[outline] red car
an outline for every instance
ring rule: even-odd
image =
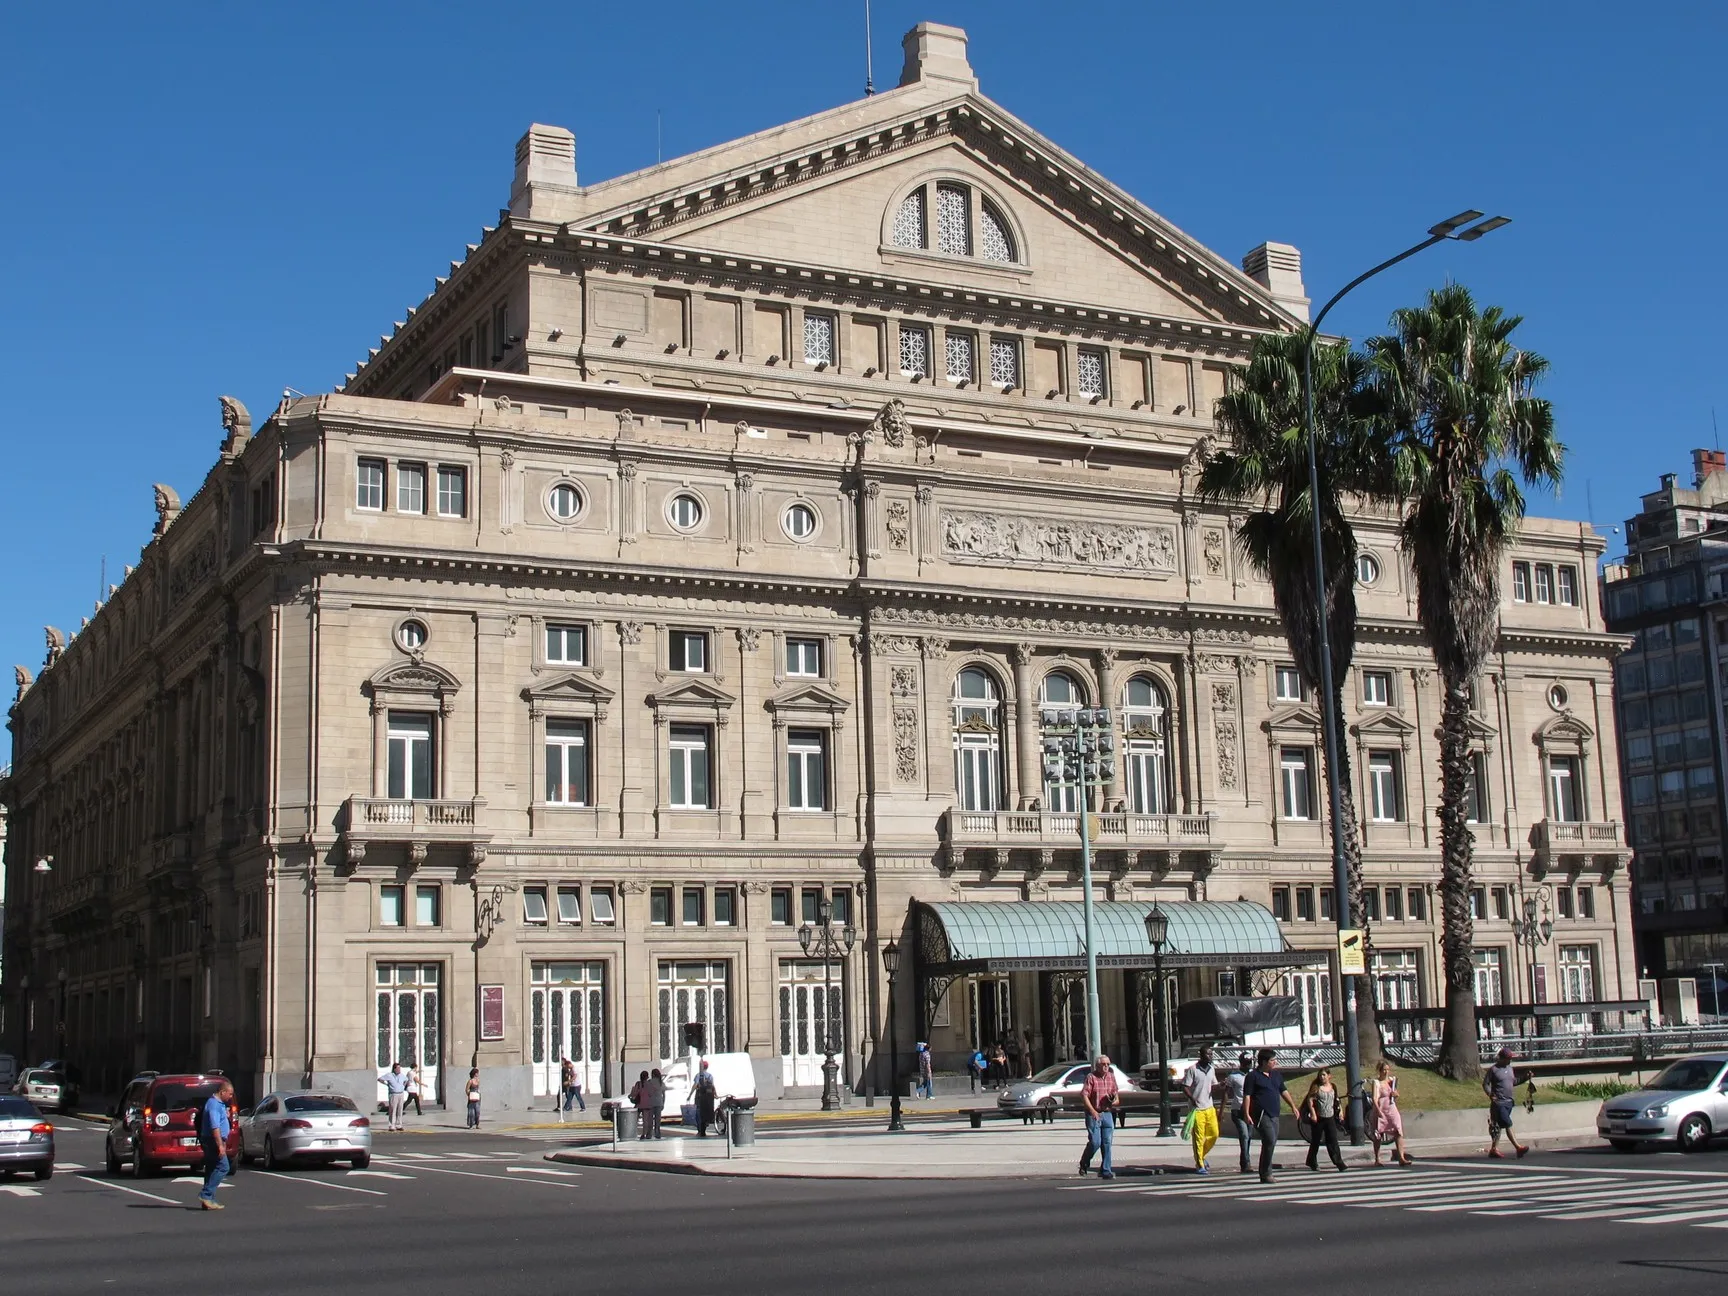
[[[114,1112],[106,1139],[106,1167],[113,1176],[127,1169],[136,1177],[145,1177],[171,1166],[203,1170],[204,1153],[196,1132],[197,1113],[222,1083],[221,1075],[141,1075],[129,1084]],[[227,1140],[227,1154],[231,1167],[239,1164],[240,1136],[237,1107],[230,1102],[230,1130]]]

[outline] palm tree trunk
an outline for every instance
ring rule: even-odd
[[[1341,685],[1333,690],[1334,713],[1332,720],[1336,742],[1341,813],[1339,822],[1333,826],[1346,861],[1348,891],[1345,899],[1350,925],[1364,931],[1365,956],[1371,956],[1372,940],[1364,893],[1361,840],[1350,758],[1345,736],[1343,689]],[[1371,976],[1354,977],[1356,1000],[1356,1029],[1360,1059],[1365,1070],[1370,1070],[1382,1057],[1382,1046]],[[1348,994],[1347,988],[1341,985],[1341,996]]]
[[[1441,1075],[1455,1079],[1475,1079],[1481,1072],[1476,1016],[1471,895],[1473,879],[1473,838],[1466,821],[1468,788],[1471,775],[1468,721],[1470,707],[1468,686],[1465,680],[1447,680],[1442,709],[1439,812],[1442,856],[1440,891],[1445,1008],[1444,1033],[1436,1068]]]

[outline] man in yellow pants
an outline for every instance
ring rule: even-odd
[[[1192,1111],[1190,1128],[1196,1174],[1208,1175],[1207,1157],[1219,1138],[1218,1114],[1215,1103],[1219,1083],[1211,1046],[1200,1049],[1197,1062],[1189,1069],[1183,1081],[1183,1087],[1189,1098]]]

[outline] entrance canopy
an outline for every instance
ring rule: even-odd
[[[1085,969],[1084,908],[1080,901],[966,902],[919,903],[914,908],[921,973],[926,977],[955,976],[973,973]],[[1285,941],[1276,919],[1266,908],[1251,902],[1158,902],[1168,919],[1168,938],[1163,951],[1164,967],[1275,968],[1327,963],[1328,952],[1293,950]],[[1100,902],[1093,905],[1096,960],[1100,968],[1151,969],[1156,961],[1143,924],[1153,902]]]

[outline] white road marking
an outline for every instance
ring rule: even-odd
[[[1728,1216],[1728,1208],[1717,1208],[1690,1210],[1642,1217],[1626,1222],[1642,1224],[1677,1223]]]
[[[505,1168],[508,1173],[524,1173],[571,1177],[578,1177],[581,1172],[540,1166],[509,1166]]]
[[[88,1167],[79,1163],[57,1161],[55,1165],[56,1171],[75,1172],[84,1170]]]
[[[502,1175],[432,1166],[417,1162],[414,1167],[417,1171],[486,1179],[496,1181],[540,1184],[544,1186],[565,1186],[574,1187],[578,1185],[564,1185],[556,1181],[543,1179],[509,1180],[507,1175]]]
[[[41,1195],[39,1190],[30,1187],[14,1185],[0,1185],[0,1191],[19,1197],[36,1197]]]
[[[326,1179],[292,1175],[281,1172],[259,1170],[255,1172],[262,1176],[286,1180],[333,1189],[379,1196],[389,1195],[382,1191],[332,1182]],[[388,1176],[394,1178],[411,1178],[411,1176]]]
[[[416,1176],[386,1171],[362,1169],[348,1171],[349,1176],[377,1177],[394,1180],[412,1180]]]
[[[184,1205],[182,1201],[147,1192],[105,1179],[97,1178],[87,1173],[78,1176],[83,1182],[128,1193],[156,1201],[178,1206]]]

